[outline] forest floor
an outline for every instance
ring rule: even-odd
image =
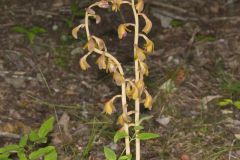
[[[153,29],[149,36],[155,42],[155,50],[148,60],[150,74],[146,79],[147,86],[154,97],[155,101],[152,111],[143,111],[143,115],[154,115],[152,119],[144,123],[145,130],[161,134],[160,139],[142,142],[142,160],[240,160],[240,110],[233,106],[219,107],[218,102],[225,98],[240,100],[240,2],[236,0],[217,0],[213,1],[201,0],[191,0],[180,2],[176,0],[148,0],[145,11],[153,22]],[[81,46],[87,41],[83,31],[80,40],[74,40],[71,36],[71,29],[80,23],[84,15],[84,8],[89,5],[89,1],[77,1],[70,4],[60,0],[51,1],[23,0],[1,0],[0,5],[0,125],[0,133],[10,133],[8,134],[0,134],[0,147],[17,142],[19,136],[39,127],[43,121],[53,114],[67,130],[59,129],[57,123],[54,131],[51,135],[51,142],[58,147],[60,159],[65,160],[80,159],[103,160],[103,146],[109,146],[121,152],[123,144],[116,146],[112,141],[114,133],[120,127],[116,125],[117,113],[110,117],[102,113],[104,102],[120,91],[114,84],[110,76],[98,70],[94,61],[96,57],[91,58],[91,68],[86,72],[79,70],[79,60],[85,53]],[[110,51],[123,63],[128,75],[132,75],[132,35],[128,34],[127,40],[118,40],[116,28],[123,21],[132,21],[130,11],[124,9],[119,13],[114,13],[98,11],[102,16],[102,23],[98,25],[91,25],[91,30],[104,39]],[[37,27],[42,34],[30,33],[33,27]],[[24,33],[20,33],[19,28],[25,29]],[[12,137],[7,135],[18,135]]]

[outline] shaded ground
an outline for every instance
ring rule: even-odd
[[[235,100],[239,99],[240,91],[234,84],[239,84],[240,78],[240,16],[240,2],[232,0],[205,1],[193,0],[182,2],[172,0],[162,1],[153,0],[148,2],[145,12],[149,14],[153,21],[154,27],[150,35],[154,40],[157,49],[148,61],[150,66],[150,76],[146,79],[147,85],[153,95],[156,95],[154,109],[150,112],[144,111],[144,114],[153,114],[154,118],[150,121],[145,123],[146,130],[161,134],[161,139],[143,143],[143,159],[160,160],[176,160],[187,155],[196,160],[235,160],[240,159],[240,140],[235,136],[240,134],[240,112],[232,106],[221,108],[216,104],[220,98],[231,98]],[[102,114],[102,106],[105,101],[120,90],[112,83],[111,77],[98,71],[92,59],[92,68],[87,72],[82,72],[78,66],[79,58],[85,53],[80,47],[86,42],[83,36],[80,41],[73,40],[70,34],[72,27],[77,25],[82,18],[83,9],[89,2],[84,1],[68,4],[61,1],[29,1],[21,0],[8,2],[3,0],[0,4],[0,45],[0,132],[20,135],[39,126],[42,121],[52,114],[60,119],[67,115],[71,120],[67,122],[69,129],[68,133],[59,134],[58,126],[52,135],[52,142],[58,146],[61,159],[103,159],[102,148],[106,144],[120,151],[122,146],[116,146],[111,143],[114,132],[118,128],[115,124],[116,117],[108,117]],[[116,29],[119,23],[131,20],[129,10],[122,11],[122,15],[116,14],[110,16],[108,12],[100,11],[105,19],[100,26],[95,27],[92,25],[91,29],[106,40],[110,51],[119,58],[121,62],[126,62],[125,68],[129,75],[131,74],[132,59],[131,34],[128,40],[119,41],[116,36]],[[31,45],[25,34],[17,33],[11,29],[15,26],[23,26],[29,28],[33,26],[44,28],[47,32],[37,36]],[[17,140],[12,137],[6,137],[0,136],[0,147]],[[171,78],[174,88],[166,90],[163,86]],[[74,7],[78,9],[78,13],[73,13]],[[113,23],[112,19],[117,19]],[[71,136],[61,136],[66,134]]]

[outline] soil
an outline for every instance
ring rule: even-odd
[[[240,111],[234,106],[219,107],[218,102],[225,98],[240,100],[240,0],[190,0],[186,1],[172,0],[146,0],[145,12],[153,22],[153,30],[149,35],[155,44],[155,51],[147,58],[150,74],[145,80],[148,88],[154,97],[155,102],[152,111],[142,110],[142,115],[153,115],[152,119],[144,123],[145,130],[160,134],[160,139],[142,142],[142,160],[240,160]],[[89,60],[91,67],[88,71],[82,71],[79,67],[79,60],[86,52],[81,48],[86,42],[86,37],[82,31],[79,41],[71,38],[71,29],[82,21],[84,10],[90,3],[90,1],[72,1],[56,0],[52,1],[2,0],[0,4],[0,131],[0,147],[17,142],[20,136],[39,127],[44,120],[53,114],[60,123],[55,125],[54,131],[50,136],[50,142],[57,146],[60,159],[67,160],[83,159],[98,160],[103,160],[103,146],[109,146],[120,153],[123,148],[123,142],[117,145],[112,142],[114,132],[121,127],[116,125],[117,112],[112,116],[103,115],[103,103],[121,90],[113,82],[111,76],[99,70],[95,64],[96,56],[92,56]],[[120,23],[132,21],[130,8],[126,7],[116,14],[109,11],[96,10],[102,17],[102,22],[98,25],[91,23],[90,31],[105,40],[109,50],[123,64],[127,75],[133,77],[132,32],[123,40],[118,40],[117,33],[117,28]],[[29,31],[33,26],[43,28],[47,32],[37,35],[31,44],[26,34],[14,32],[16,26],[26,27]],[[63,129],[60,125],[66,125],[68,129]],[[77,13],[73,12],[73,7],[77,8]]]

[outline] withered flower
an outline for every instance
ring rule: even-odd
[[[146,24],[145,25],[145,26],[142,31],[147,34],[149,33],[152,28],[152,22],[150,20],[145,14],[141,13],[140,15],[144,18]]]
[[[87,43],[83,46],[83,49],[86,49],[87,48],[89,52],[93,52],[95,48],[96,44],[96,43],[92,37],[91,37]]]
[[[94,44],[97,44],[98,49],[101,50],[105,49],[106,51],[106,46],[104,41],[102,39],[95,36],[92,36],[92,37],[95,41],[96,43]]]
[[[87,60],[87,56],[90,54],[85,55],[85,56],[81,58],[79,63],[82,70],[88,70],[86,69],[90,68],[90,65],[88,64],[86,58]]]
[[[115,12],[119,11],[123,0],[113,0],[111,1],[112,3],[112,11],[116,11]]]
[[[143,80],[140,80],[136,82],[136,86],[138,89],[140,95],[141,95],[144,89],[144,84]]]
[[[122,76],[119,72],[115,71],[113,75],[113,78],[118,86],[121,86],[122,84],[125,80],[123,76],[123,74]]]
[[[72,30],[72,36],[76,39],[78,39],[78,32],[80,28],[84,28],[85,26],[85,24],[81,24],[79,25]]]
[[[154,50],[154,44],[152,40],[151,42],[151,40],[147,38],[146,40],[145,38],[146,42],[144,45],[144,49],[145,49],[147,53],[152,53]]]
[[[103,54],[97,59],[96,63],[97,63],[100,70],[105,69],[107,68],[106,59],[105,55]]]
[[[111,74],[112,73],[116,71],[116,65],[109,57],[107,65],[107,72],[108,70]]]
[[[148,67],[146,63],[142,62],[140,62],[140,72],[144,75],[148,76],[149,74]]]
[[[126,27],[128,26],[125,24],[120,24],[118,28],[118,35],[119,39],[122,39],[127,36],[127,32],[128,32],[132,31]]]
[[[145,108],[148,108],[150,111],[152,108],[153,100],[151,95],[145,90],[146,97],[144,103]]]
[[[97,2],[98,6],[101,8],[109,8],[110,6],[107,0],[102,0],[99,2]]]
[[[126,86],[126,94],[129,99],[133,98],[132,97],[132,90],[133,92],[132,87],[130,83],[127,83]]]
[[[113,99],[109,100],[109,101],[105,103],[104,108],[104,113],[111,115],[114,111],[115,113],[116,108],[115,110],[115,107],[113,103]]]
[[[138,59],[140,61],[144,61],[146,58],[146,56],[143,49],[142,49],[137,46],[136,47],[135,45],[136,49],[135,59]]]
[[[136,5],[136,9],[138,12],[139,13],[143,11],[144,7],[144,1],[142,0],[138,0],[138,3]]]
[[[87,7],[86,12],[91,15],[95,15],[96,13],[92,8],[88,8]]]
[[[140,96],[139,91],[135,84],[132,86],[132,98],[133,100],[137,100],[139,97]]]
[[[122,125],[122,127],[125,123],[129,123],[131,120],[131,118],[127,115],[126,115],[123,114],[119,116],[117,120],[117,124]]]
[[[101,21],[101,17],[99,15],[95,15],[96,23],[97,24],[99,24]]]

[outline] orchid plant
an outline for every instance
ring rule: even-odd
[[[85,19],[84,23],[79,25],[72,30],[72,34],[74,38],[78,39],[78,33],[80,29],[85,29],[87,37],[87,43],[82,47],[88,51],[80,60],[80,66],[82,70],[87,70],[90,66],[87,61],[87,59],[90,55],[95,54],[99,55],[99,56],[96,62],[100,70],[104,70],[108,73],[112,74],[115,84],[121,87],[121,94],[113,96],[109,101],[105,103],[104,110],[105,114],[111,115],[117,111],[114,103],[117,98],[121,99],[122,113],[119,113],[117,123],[122,127],[115,135],[114,140],[116,142],[125,137],[125,146],[124,150],[118,159],[125,159],[128,160],[133,158],[131,150],[130,143],[135,140],[135,159],[140,160],[141,156],[140,151],[140,140],[145,140],[159,137],[159,134],[147,133],[143,133],[140,131],[144,128],[141,125],[142,121],[147,119],[150,117],[140,117],[140,105],[142,102],[146,109],[152,110],[152,106],[153,100],[144,83],[144,76],[148,76],[149,72],[148,67],[146,63],[146,59],[149,54],[153,52],[154,48],[154,44],[147,36],[152,27],[152,21],[143,13],[144,5],[144,0],[100,0],[90,5],[86,10]],[[133,45],[134,49],[133,54],[135,65],[135,79],[126,78],[121,63],[110,53],[108,51],[104,40],[91,33],[89,27],[89,19],[95,19],[97,24],[101,22],[101,18],[94,9],[97,7],[104,9],[110,9],[114,12],[117,12],[121,9],[122,5],[129,5],[132,9],[135,21],[134,23],[128,23],[120,24],[118,28],[118,36],[120,40],[126,38],[128,34],[134,30],[134,40]],[[112,160],[117,159],[116,153],[109,148],[104,147],[104,152],[107,159]],[[142,30],[140,30],[139,19],[143,18],[145,26]],[[142,37],[145,42],[144,46],[139,46],[139,39]],[[135,101],[135,107],[132,107],[127,103],[132,100]],[[130,129],[134,129],[134,134],[130,136]],[[131,120],[135,114],[135,120],[133,123]],[[124,151],[126,155],[123,155]]]

